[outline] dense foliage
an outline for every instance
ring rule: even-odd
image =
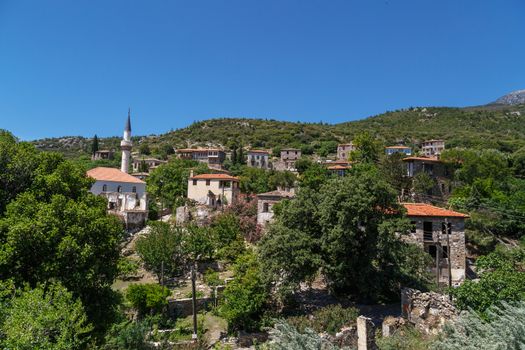
[[[312,279],[320,269],[328,281],[330,289],[339,294],[352,295],[365,300],[379,300],[397,297],[400,284],[422,286],[427,278],[424,271],[425,257],[418,248],[403,242],[396,236],[396,232],[408,232],[408,223],[401,218],[403,210],[396,201],[396,194],[380,175],[374,167],[355,167],[350,175],[342,178],[330,179],[317,190],[302,188],[294,200],[284,203],[276,218],[276,222],[262,240],[260,250],[265,275],[277,290],[286,294],[297,289],[300,282]]]

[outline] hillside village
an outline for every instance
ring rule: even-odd
[[[474,188],[483,180],[487,196],[494,181],[516,182],[523,173],[523,151],[515,152],[511,158],[496,150],[449,147],[447,140],[430,138],[419,142],[384,143],[366,130],[341,143],[329,143],[319,150],[289,147],[262,148],[230,142],[231,147],[178,147],[163,143],[163,155],[155,157],[144,143],[133,141],[129,111],[119,148],[101,148],[97,136],[90,141],[90,156],[85,175],[91,182],[89,191],[104,200],[107,213],[121,222],[126,237],[119,244],[118,276],[111,289],[125,296],[126,321],[120,327],[137,333],[141,348],[248,348],[264,342],[275,332],[305,332],[305,327],[315,330],[320,343],[362,349],[404,347],[413,342],[425,349],[443,331],[444,324],[458,319],[461,310],[468,308],[484,312],[498,300],[521,300],[520,294],[506,294],[504,290],[518,287],[523,294],[523,271],[511,269],[507,273],[517,273],[518,280],[505,281],[499,296],[494,296],[489,282],[492,277],[476,259],[510,259],[520,265],[520,223],[506,221],[522,217],[524,186],[518,189],[517,205],[502,207],[489,197],[483,200]],[[473,299],[477,287],[483,288],[490,302]],[[274,319],[278,321],[275,329],[268,331]],[[112,337],[126,337],[114,332]]]

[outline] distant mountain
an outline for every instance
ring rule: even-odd
[[[519,90],[512,92],[503,96],[499,98],[491,104],[508,105],[514,105],[525,104],[525,90]]]

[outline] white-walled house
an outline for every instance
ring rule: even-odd
[[[132,230],[143,227],[147,218],[147,202],[146,183],[141,180],[118,169],[103,167],[98,167],[88,171],[86,176],[96,179],[90,190],[93,194],[104,196],[108,201],[108,211],[122,218],[128,229]]]
[[[213,207],[220,207],[232,204],[236,202],[240,193],[239,184],[239,178],[226,174],[202,174],[194,176],[192,171],[188,180],[188,192],[187,197],[201,204]]]

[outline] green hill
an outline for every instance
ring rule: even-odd
[[[461,108],[431,107],[412,108],[390,112],[361,120],[337,124],[317,123],[298,123],[273,120],[240,118],[229,118],[213,119],[197,122],[187,127],[156,136],[134,137],[134,145],[147,144],[154,154],[158,148],[168,145],[176,147],[215,146],[227,147],[231,142],[235,141],[249,147],[260,148],[269,148],[287,146],[301,147],[310,144],[315,150],[324,142],[348,142],[357,134],[366,130],[377,136],[385,145],[403,142],[410,145],[416,145],[424,139],[437,138],[446,139],[448,147],[460,146],[471,147],[486,147],[499,149],[503,151],[512,152],[525,145],[525,105],[509,106],[492,106]],[[64,137],[33,141],[41,149],[61,152],[70,157],[88,154],[91,140],[81,137]],[[100,139],[101,148],[111,148],[118,149],[119,137]]]

